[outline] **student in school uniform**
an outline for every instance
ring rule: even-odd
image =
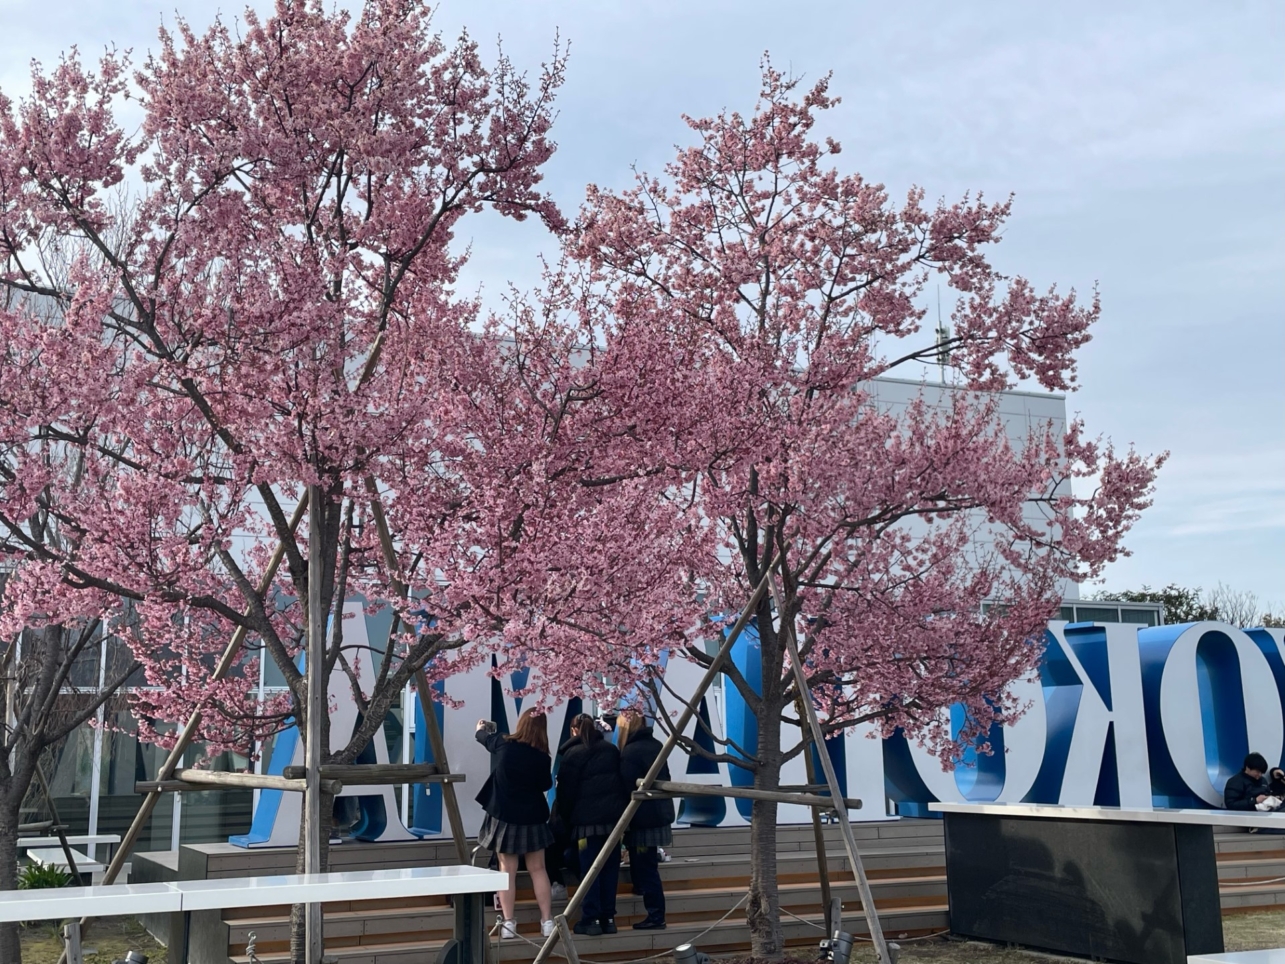
[[[546,796],[552,782],[546,717],[530,708],[522,713],[512,735],[499,734],[492,723],[480,720],[474,736],[493,756],[493,771],[475,799],[487,813],[478,836],[479,844],[497,854],[500,870],[508,874],[508,889],[499,893],[503,921],[501,939],[514,939],[518,936],[515,915],[516,877],[521,857],[530,875],[541,917],[541,935],[547,937],[553,930],[550,883],[545,864],[545,849],[554,840],[549,824],[550,813]]]

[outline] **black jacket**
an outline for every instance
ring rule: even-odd
[[[651,727],[644,727],[630,737],[621,753],[621,774],[630,793],[637,788],[637,781],[644,777],[662,750],[662,744],[655,738]],[[676,817],[675,805],[671,799],[648,800],[641,804],[630,823],[630,830],[651,829],[671,825]],[[659,771],[658,779],[667,781],[671,779],[667,763]]]
[[[483,729],[476,732],[476,738],[493,756],[493,771],[475,798],[488,814],[506,823],[518,825],[546,824],[550,814],[545,792],[552,786],[550,756],[531,746]]]
[[[1230,810],[1254,811],[1256,798],[1260,794],[1266,795],[1268,791],[1267,783],[1260,777],[1256,780],[1243,771],[1230,777],[1226,784],[1224,792],[1224,808]]]
[[[588,745],[580,744],[569,749],[559,765],[557,799],[559,814],[569,828],[591,825],[612,825],[619,819],[627,804],[628,796],[620,769],[620,753],[614,745],[603,738]]]

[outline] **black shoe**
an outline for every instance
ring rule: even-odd
[[[600,936],[604,933],[604,929],[597,920],[587,920],[583,919],[574,926],[573,931],[575,934],[588,936]],[[612,932],[615,932],[614,923]]]
[[[619,931],[613,918],[604,918],[601,922],[601,933],[606,934],[615,934]]]
[[[658,920],[647,918],[632,925],[633,930],[665,930],[667,925],[664,920]]]

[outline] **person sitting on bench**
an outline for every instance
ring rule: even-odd
[[[1269,765],[1260,753],[1252,752],[1244,759],[1242,771],[1229,778],[1224,788],[1224,807],[1229,810],[1254,811],[1257,804],[1268,797],[1269,789],[1264,777]]]

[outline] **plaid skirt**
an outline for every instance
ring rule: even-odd
[[[669,824],[661,827],[627,831],[624,838],[626,846],[632,848],[663,847],[672,845],[673,841],[672,828]]]
[[[499,820],[488,814],[485,817],[478,835],[478,844],[494,853],[520,855],[544,850],[554,842],[553,832],[547,823],[537,824],[510,824]]]

